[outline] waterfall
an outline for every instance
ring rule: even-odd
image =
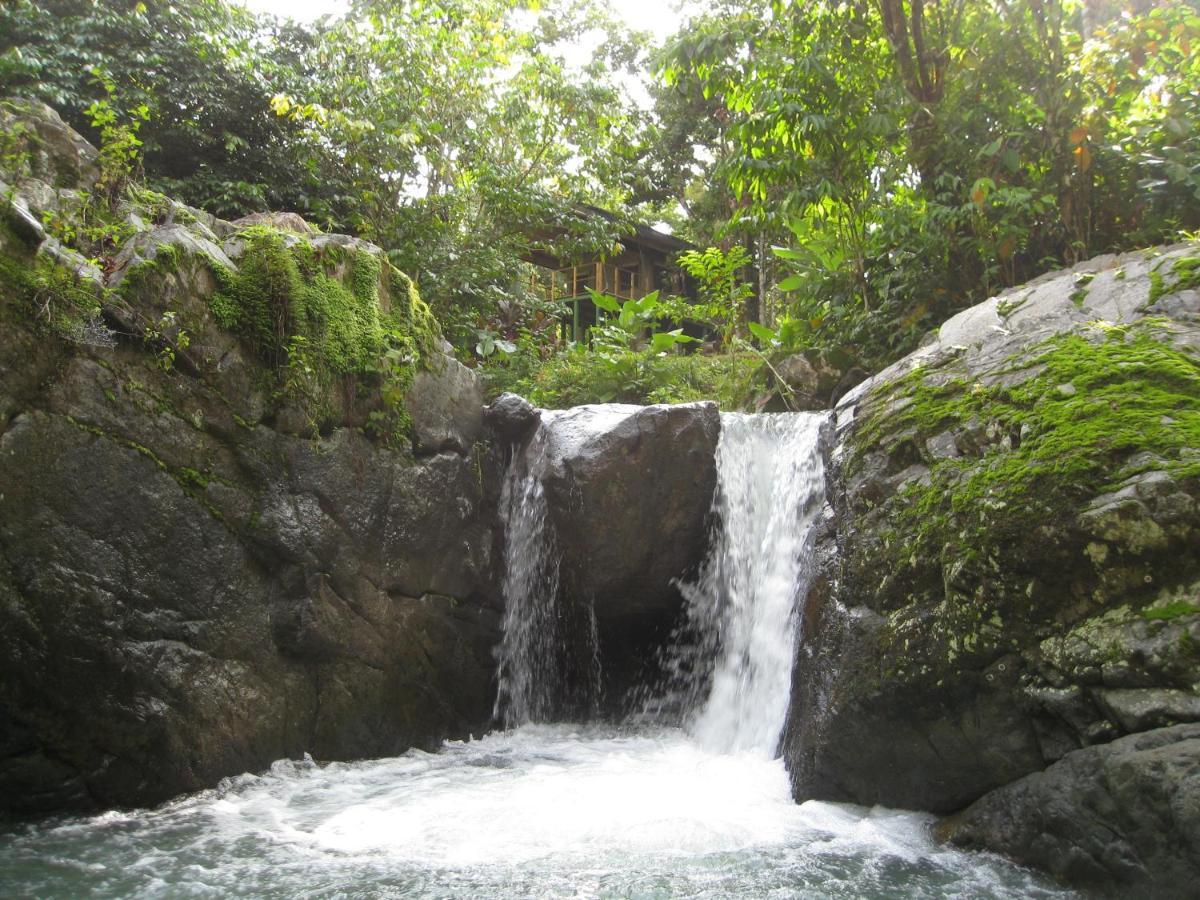
[[[827,415],[810,413],[755,415],[724,413],[717,453],[718,486],[713,508],[720,525],[696,582],[682,586],[687,602],[688,631],[696,637],[690,646],[681,647],[675,666],[690,669],[692,700],[691,730],[704,747],[720,752],[747,751],[774,756],[790,702],[791,672],[798,634],[798,602],[806,593],[810,576],[811,536],[824,502],[824,473],[819,436]],[[701,706],[695,692],[706,683],[695,672],[711,666],[711,686]]]
[[[930,816],[812,801],[796,804],[782,759],[773,757],[787,706],[798,606],[808,583],[811,532],[824,504],[819,434],[824,417],[812,415],[723,416],[717,455],[718,485],[712,509],[720,521],[696,581],[685,586],[687,620],[671,658],[691,704],[690,734],[679,728],[679,703],[655,724],[634,729],[594,724],[540,724],[444,744],[436,754],[415,749],[395,758],[318,765],[309,758],[277,761],[268,771],[225,779],[218,787],[150,809],[105,812],[89,819],[57,818],[0,830],[0,868],[11,895],[70,900],[79,896],[308,896],[351,883],[362,896],[433,896],[450,898],[573,897],[992,897],[1002,900],[1067,897],[1068,893],[997,857],[977,857],[933,843]],[[591,603],[570,595],[571,563],[557,561],[568,532],[557,532],[562,451],[623,414],[611,405],[546,416],[527,446],[515,448],[500,498],[506,523],[505,613],[496,716],[509,726],[548,721],[570,709],[586,715],[587,704],[570,700],[574,690],[593,697],[599,666],[596,616]]]
[[[505,525],[505,571],[503,585],[505,604],[502,642],[497,650],[499,686],[493,717],[508,727],[549,719],[553,713],[559,688],[558,655],[555,602],[558,592],[559,570],[553,530],[549,522],[542,477],[546,461],[547,427],[540,424],[524,453],[514,451],[502,489],[501,510]]]
[[[694,583],[679,584],[685,600],[685,621],[663,657],[669,684],[644,706],[643,719],[658,721],[684,719],[702,747],[719,752],[753,751],[769,757],[775,752],[787,711],[798,626],[797,603],[808,587],[810,536],[824,503],[824,477],[819,438],[826,414],[729,414],[721,415],[721,432],[716,451],[717,488],[712,507],[716,526],[709,551]],[[572,705],[578,711],[588,707],[569,695],[585,682],[583,696],[593,701],[599,690],[599,661],[594,610],[579,598],[561,597],[558,552],[545,489],[545,477],[558,456],[637,409],[612,404],[546,414],[528,445],[513,456],[501,494],[505,522],[504,631],[498,652],[499,688],[494,715],[506,726],[551,721]]]
[[[493,716],[506,727],[566,718],[593,718],[598,714],[602,681],[597,618],[591,597],[566,596],[560,576],[560,555],[546,493],[546,481],[557,464],[561,480],[562,458],[578,452],[578,448],[642,408],[618,404],[600,404],[559,411],[543,410],[537,429],[524,447],[514,447],[501,493],[501,513],[505,528],[503,593],[505,600],[502,639],[497,651],[499,685]]]

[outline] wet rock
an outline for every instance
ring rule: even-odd
[[[1037,667],[1040,678],[1054,686],[1075,685],[1121,689],[1158,687],[1189,688],[1195,683],[1200,659],[1200,607],[1195,606],[1199,584],[1192,584],[1175,591],[1164,591],[1153,604],[1140,611],[1123,606],[1082,621],[1063,634],[1045,639],[1038,648]]]
[[[522,397],[507,391],[494,400],[484,411],[485,423],[495,436],[502,441],[517,442],[525,439],[541,420],[541,411]]]
[[[1128,734],[1178,723],[1200,721],[1200,697],[1191,691],[1159,689],[1113,689],[1098,691],[1099,703]]]
[[[574,631],[597,628],[609,700],[615,703],[667,634],[683,603],[676,581],[687,577],[701,564],[708,541],[708,520],[716,482],[715,451],[721,422],[714,403],[640,407],[611,404],[543,413],[536,449],[558,554],[563,613]]]
[[[720,428],[716,405],[707,403],[641,407],[610,405],[578,408],[559,413],[543,413],[544,426],[549,430],[545,487],[562,557],[562,567],[573,596],[596,604],[596,615],[602,622],[677,610],[681,598],[672,581],[686,576],[701,560],[707,539],[708,515],[716,483],[715,450]]]
[[[1196,880],[1200,877],[1200,725],[1180,725],[1129,736],[1104,745],[1077,750],[1046,769],[986,795],[963,812],[938,823],[936,835],[961,847],[994,850],[1024,863],[1044,868],[1062,879],[1109,895],[1173,898],[1194,897]]]
[[[421,465],[376,448],[352,432],[339,431],[321,446],[258,428],[232,445],[202,434],[187,417],[140,410],[138,393],[119,398],[110,416],[102,377],[94,394],[74,388],[57,403],[70,412],[20,414],[0,438],[0,656],[0,721],[20,726],[28,744],[0,761],[0,792],[11,809],[148,804],[305,751],[330,759],[394,753],[486,727],[493,699],[491,646],[499,628],[489,568],[492,529],[472,462],[446,454]]]
[[[152,804],[306,752],[324,760],[384,756],[485,730],[495,694],[492,650],[499,628],[495,470],[475,446],[482,408],[474,378],[447,362],[434,389],[422,382],[419,442],[430,455],[417,458],[397,433],[368,437],[361,425],[385,403],[372,376],[338,378],[302,412],[274,363],[218,324],[212,311],[220,270],[236,271],[234,227],[173,204],[124,211],[138,231],[104,272],[52,238],[31,244],[0,233],[0,253],[26,267],[42,260],[57,265],[103,302],[103,319],[119,339],[85,342],[63,324],[52,332],[6,293],[0,334],[0,811],[38,812]],[[38,178],[24,178],[16,195],[50,205],[63,195]],[[83,180],[94,152],[70,142],[49,147],[81,162],[70,177]],[[320,235],[313,249],[352,247],[380,254],[372,245]],[[327,276],[347,277],[331,257]]]

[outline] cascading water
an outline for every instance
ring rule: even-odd
[[[502,641],[497,650],[499,684],[494,716],[508,728],[549,719],[559,687],[555,610],[559,573],[553,530],[550,525],[542,477],[545,460],[546,427],[540,424],[525,454],[514,454],[502,489],[501,504],[505,527],[505,571],[503,589],[506,600]]]
[[[824,503],[824,471],[819,442],[827,414],[749,415],[723,414],[717,454],[718,490],[713,508],[721,525],[697,583],[683,586],[691,627],[700,634],[699,646],[718,651],[708,696],[691,723],[691,729],[703,746],[719,752],[750,751],[774,757],[787,711],[797,629],[797,604],[807,588],[810,534]]]
[[[938,847],[927,837],[925,815],[814,802],[793,804],[783,761],[773,757],[787,705],[791,663],[797,637],[796,599],[804,593],[809,536],[822,505],[821,416],[724,416],[718,455],[717,534],[697,581],[686,588],[689,639],[671,654],[678,697],[656,708],[690,706],[689,732],[659,724],[624,728],[529,724],[469,742],[449,742],[436,754],[412,751],[398,758],[356,763],[279,762],[268,773],[227,780],[221,787],[148,810],[20,827],[0,836],[0,886],[11,896],[76,897],[256,896],[557,897],[1054,897],[1066,895],[1034,875],[998,859]],[[561,686],[557,657],[571,650],[556,603],[560,578],[543,477],[555,444],[623,413],[619,408],[594,407],[548,419],[510,469],[502,500],[507,520],[506,610],[497,712],[510,726],[552,716]]]
[[[503,591],[505,602],[502,640],[496,652],[498,667],[498,690],[493,717],[507,727],[553,720],[555,714],[567,709],[576,715],[594,713],[600,699],[601,669],[595,612],[590,602],[561,596],[559,558],[545,491],[545,478],[553,459],[637,411],[639,407],[611,404],[579,407],[565,411],[543,411],[537,429],[523,448],[515,448],[502,487],[501,508],[505,534]]]

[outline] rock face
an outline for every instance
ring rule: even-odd
[[[785,751],[797,799],[821,798],[953,813],[997,788],[1129,734],[1200,719],[1200,453],[1200,245],[1092,261],[1011,291],[955,316],[926,346],[848,394],[836,407],[838,435],[830,472],[831,524],[817,547],[821,568],[805,607],[803,646],[797,660]],[[978,840],[1004,851],[1018,839],[992,842],[985,827]],[[1171,872],[1154,883],[1169,893]],[[1195,754],[1194,740],[1172,752]]]
[[[716,483],[715,452],[721,422],[715,405],[709,402],[645,407],[615,405],[584,407],[543,415],[544,427],[548,427],[546,491],[571,595],[598,603],[597,616],[602,622],[677,607],[678,593],[671,581],[688,573],[702,556],[707,539],[707,517]]]
[[[482,428],[483,395],[476,373],[449,356],[436,370],[422,371],[417,374],[404,402],[412,419],[415,445],[418,452],[427,454],[448,451],[468,453],[480,435]]]
[[[842,352],[810,349],[790,355],[775,363],[770,372],[782,402],[769,405],[778,411],[795,410],[824,410],[829,408],[851,389],[866,379],[867,373]]]
[[[396,289],[377,248],[346,238],[313,240],[273,231],[267,221],[246,232],[161,198],[148,209],[129,204],[113,211],[114,229],[125,241],[100,270],[52,236],[13,224],[66,210],[93,174],[94,149],[59,134],[57,116],[34,105],[23,107],[31,155],[0,189],[13,198],[0,233],[0,807],[23,812],[149,804],[306,751],[325,759],[385,755],[486,729],[490,719],[500,602],[494,568],[495,478],[475,440],[482,423],[477,385],[445,359],[427,368],[452,375],[412,419],[415,446],[404,437],[402,407],[385,396],[404,381],[308,366],[300,355],[286,365],[253,340],[253,321],[226,328],[231,303],[252,301],[239,278],[265,264],[255,240],[292,254],[297,289],[331,317],[311,325],[309,348],[323,341],[348,360],[356,350],[330,311],[340,302],[368,322],[386,305],[424,353],[419,302]],[[428,403],[443,403],[453,412],[439,425]]]
[[[484,416],[485,424],[497,441],[511,444],[523,442],[541,420],[541,412],[528,401],[516,394],[505,392],[498,397],[485,409]]]
[[[675,581],[691,574],[703,559],[708,537],[708,518],[716,482],[715,451],[721,425],[715,403],[645,406],[606,405],[542,413],[539,438],[533,446],[541,476],[560,560],[559,575],[564,615],[587,624],[594,612],[609,708],[614,710],[664,639],[683,603]]]
[[[1152,730],[1072,752],[1042,772],[1032,774],[990,794],[938,826],[938,836],[966,848],[988,848],[1050,872],[1064,880],[1115,896],[1192,898],[1200,874],[1200,725],[1192,724]]]

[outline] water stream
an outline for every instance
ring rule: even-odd
[[[792,665],[798,633],[798,605],[807,588],[811,535],[824,503],[824,470],[820,444],[821,430],[828,418],[825,414],[753,415],[723,414],[717,456],[718,486],[714,509],[720,526],[697,583],[684,586],[689,624],[701,654],[716,661],[710,679],[693,679],[695,687],[708,692],[690,722],[690,729],[702,746],[717,752],[748,751],[773,758],[787,713]]]
[[[524,453],[514,455],[505,478],[500,502],[505,523],[505,568],[503,592],[506,599],[502,641],[497,650],[499,684],[494,712],[495,719],[509,727],[546,720],[550,716],[559,687],[557,660],[559,638],[554,606],[559,586],[559,564],[542,481],[548,428],[540,424]]]
[[[688,898],[1068,897],[1039,876],[988,855],[968,854],[934,845],[923,814],[814,802],[792,803],[786,770],[775,752],[785,713],[812,527],[822,508],[823,481],[817,416],[726,416],[722,420],[715,511],[721,525],[697,581],[683,587],[687,600],[686,640],[668,656],[674,675],[665,692],[635,726],[525,724],[543,717],[553,698],[554,674],[544,666],[558,572],[536,465],[511,472],[505,491],[510,565],[505,587],[509,605],[497,708],[513,728],[469,742],[449,742],[436,754],[413,751],[397,758],[355,763],[279,762],[262,775],[245,775],[156,809],[43,822],[0,833],[0,895],[44,897],[536,897]]]

